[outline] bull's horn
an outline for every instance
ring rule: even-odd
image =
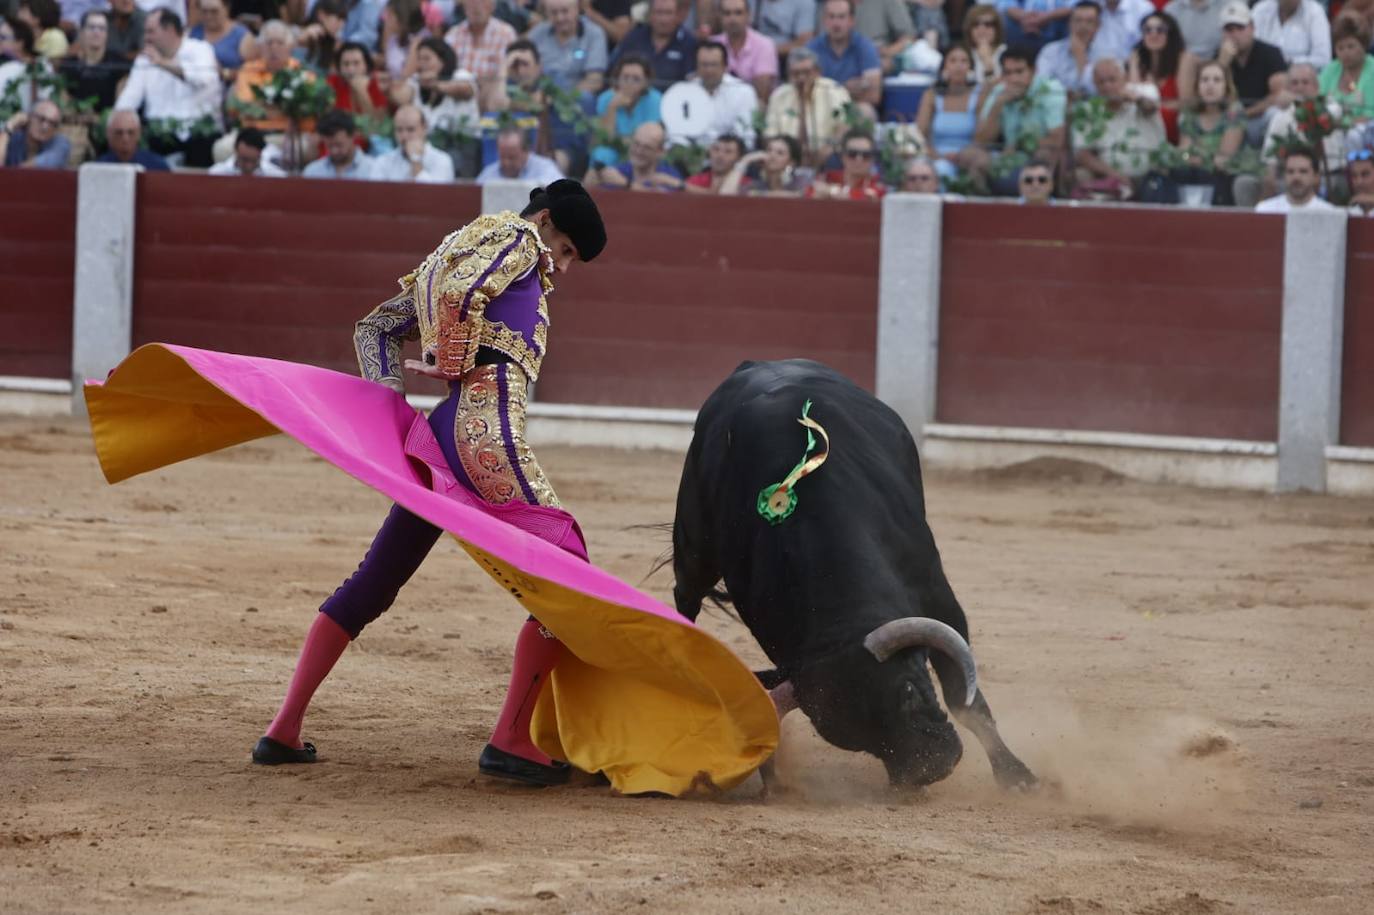
[[[916,647],[927,647],[940,652],[958,663],[964,675],[966,683],[965,705],[971,705],[977,690],[977,678],[975,662],[970,646],[958,632],[943,622],[928,618],[907,617],[891,621],[880,626],[866,636],[863,644],[881,664],[901,650]]]

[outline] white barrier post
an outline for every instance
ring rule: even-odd
[[[934,195],[895,194],[886,196],[882,203],[876,375],[876,394],[902,417],[914,438],[920,443],[924,427],[935,419],[942,236],[942,200]]]
[[[1298,211],[1287,214],[1285,230],[1277,488],[1281,492],[1304,490],[1325,492],[1327,484],[1326,448],[1337,442],[1339,431],[1347,234],[1347,215],[1341,211]]]
[[[517,180],[497,179],[482,185],[482,214],[492,214],[507,210],[518,213],[528,204],[530,191],[535,187],[535,183]]]
[[[132,289],[134,264],[136,167],[111,164],[85,164],[79,170],[73,311],[72,405],[74,414],[85,415],[85,406],[82,385],[89,378],[101,379],[132,350]]]

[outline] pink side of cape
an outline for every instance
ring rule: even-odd
[[[489,505],[456,482],[424,417],[407,404],[405,398],[383,386],[334,371],[289,362],[162,344],[218,389],[339,468],[423,518],[479,548],[522,569],[537,569],[540,577],[610,602],[688,626],[693,625],[672,609],[588,563],[580,532],[567,512],[522,504],[506,507]],[[417,461],[429,466],[427,475],[417,471]]]

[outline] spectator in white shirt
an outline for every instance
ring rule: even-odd
[[[174,13],[164,9],[147,17],[144,49],[134,64],[128,80],[115,105],[116,110],[142,110],[144,120],[171,120],[176,125],[171,138],[149,138],[150,147],[160,154],[183,153],[188,165],[205,168],[211,164],[213,142],[219,131],[222,88],[218,63],[212,46],[205,42],[184,36],[182,20]],[[193,132],[193,124],[207,122]]]
[[[544,186],[564,177],[553,159],[531,152],[528,131],[517,127],[507,127],[498,132],[496,143],[498,158],[484,167],[475,180],[479,185],[495,180],[519,180],[527,184]]]
[[[322,116],[318,121],[316,131],[326,148],[326,155],[306,165],[302,173],[304,178],[313,178],[367,180],[372,177],[373,160],[358,148],[356,121],[351,113],[336,109]]]
[[[1317,196],[1319,176],[1316,153],[1305,149],[1295,149],[1289,151],[1284,161],[1284,193],[1261,201],[1255,207],[1256,212],[1265,213],[1285,214],[1294,210],[1335,210],[1331,204]]]
[[[1105,55],[1124,63],[1141,39],[1141,25],[1144,18],[1154,12],[1154,5],[1148,0],[1106,0],[1101,9],[1101,22],[1095,41]]]
[[[1279,47],[1283,51],[1287,64],[1308,63],[1319,71],[1332,59],[1332,47],[1330,23],[1323,7],[1317,0],[1261,0],[1252,8],[1252,13],[1256,38]]]
[[[454,179],[453,158],[428,143],[428,129],[423,113],[414,105],[405,105],[398,109],[393,120],[396,148],[375,160],[372,170],[372,180],[430,183],[451,183]]]
[[[262,155],[266,144],[265,135],[257,128],[247,127],[238,131],[235,141],[234,155],[212,166],[207,173],[218,176],[255,177],[285,177],[285,172]]]
[[[708,124],[702,133],[694,136],[675,134],[669,137],[670,146],[693,142],[705,146],[724,134],[732,134],[741,138],[747,146],[753,146],[755,135],[753,123],[754,114],[758,107],[758,97],[752,85],[727,72],[728,53],[724,45],[707,39],[698,45],[696,53],[696,76],[686,82],[702,87],[711,99],[711,112]]]
[[[1098,61],[1112,56],[1102,48],[1097,39],[1100,24],[1101,10],[1096,0],[1080,0],[1072,7],[1069,21],[1069,37],[1048,43],[1042,48],[1036,61],[1037,74],[1055,79],[1074,97],[1090,96],[1095,92],[1092,71],[1093,65]]]

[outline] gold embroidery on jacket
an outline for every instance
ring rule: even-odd
[[[507,363],[505,417],[509,440],[503,432],[500,380],[501,365],[478,366],[462,378],[460,399],[454,421],[454,438],[460,462],[479,496],[495,505],[516,501],[528,501],[522,479],[534,497],[535,504],[560,508],[559,500],[525,438],[528,378],[519,366]]]
[[[551,254],[539,237],[537,227],[509,211],[498,214],[483,216],[446,238],[415,271],[399,279],[403,289],[413,290],[424,359],[432,361],[446,377],[458,379],[474,368],[478,347],[487,346],[512,358],[533,381],[538,377],[547,338],[548,312],[546,298],[553,287]],[[540,285],[533,349],[521,335],[497,321],[489,321],[484,314],[489,303],[531,270],[538,270]]]

